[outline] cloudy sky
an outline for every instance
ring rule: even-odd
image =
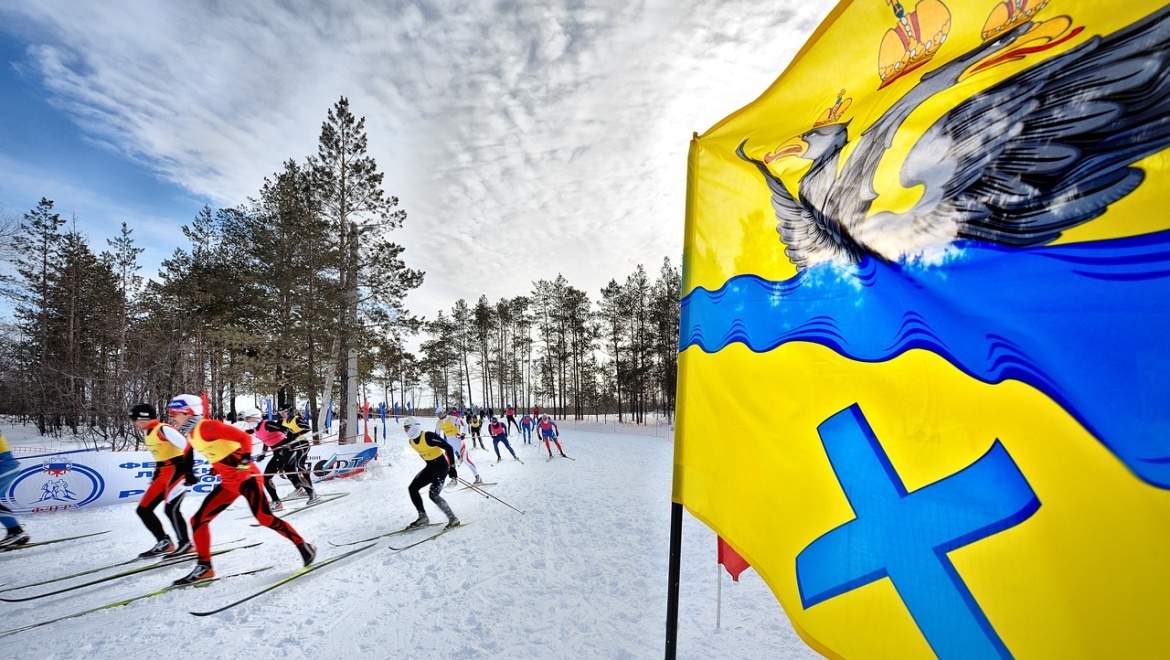
[[[609,278],[623,279],[641,262],[653,275],[666,255],[677,265],[682,249],[686,156],[690,138],[758,96],[780,73],[834,3],[830,0],[755,2],[736,0],[590,0],[541,2],[286,0],[263,2],[117,0],[88,3],[17,0],[0,3],[0,206],[18,217],[46,196],[102,250],[124,220],[145,248],[144,273],[154,276],[162,259],[183,242],[180,230],[205,203],[215,208],[243,204],[285,160],[313,154],[326,111],[343,95],[356,115],[365,117],[370,150],[409,218],[394,239],[406,246],[407,264],[427,271],[426,284],[408,300],[409,309],[430,318],[459,299],[527,294],[534,280],[562,275],[595,300]]]

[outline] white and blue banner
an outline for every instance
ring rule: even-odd
[[[17,513],[50,513],[90,506],[100,506],[128,502],[137,503],[150,483],[156,466],[150,452],[100,452],[89,450],[80,450],[42,454],[20,458],[17,475],[0,495],[0,501]],[[377,458],[378,446],[369,444],[348,445],[317,445],[310,448],[308,463],[315,482],[348,477],[362,473],[369,462]],[[195,473],[201,481],[187,490],[190,494],[201,495],[209,493],[219,480],[212,474],[210,464],[196,454]],[[267,461],[257,464],[263,469]]]

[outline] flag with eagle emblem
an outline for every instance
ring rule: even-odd
[[[1165,616],[1170,574],[1170,93],[1170,9],[1154,2],[1107,3],[1078,0],[846,0],[837,6],[776,82],[759,98],[692,141],[689,164],[673,499],[729,541],[769,585],[798,632],[813,648],[830,657],[1141,657],[1170,645]]]

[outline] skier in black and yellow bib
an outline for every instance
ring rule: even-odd
[[[473,449],[478,445],[480,449],[484,448],[481,437],[481,431],[483,420],[478,412],[472,414],[468,422],[471,433]]]
[[[426,465],[416,476],[408,487],[410,498],[418,513],[418,517],[408,528],[422,527],[429,523],[419,491],[429,484],[429,497],[443,512],[448,518],[448,528],[459,526],[460,522],[440,494],[446,477],[457,480],[457,472],[454,466],[455,452],[452,446],[439,434],[424,431],[418,420],[412,416],[403,420],[403,428],[407,435],[410,446],[426,461]]]
[[[437,422],[434,433],[444,438],[452,447],[456,461],[452,465],[467,463],[474,475],[474,485],[483,483],[477,468],[471,459],[465,440],[467,432],[467,425],[461,418],[454,414],[449,412],[444,407],[436,407]]]
[[[187,486],[194,486],[198,481],[193,471],[193,458],[187,439],[172,426],[159,421],[157,412],[152,404],[140,403],[129,409],[129,417],[133,424],[143,432],[146,447],[151,453],[155,463],[155,473],[135,512],[157,541],[153,547],[138,556],[145,557],[162,556],[166,557],[179,556],[192,552],[193,548],[186,519],[182,516],[181,507]],[[175,533],[175,544],[171,543],[154,511],[157,505],[165,501],[164,511]]]
[[[309,441],[311,428],[293,405],[289,405],[279,410],[287,440],[273,447],[273,457],[266,472],[281,472],[296,488],[298,492],[302,492],[308,496],[307,505],[314,505],[321,500],[313,485],[307,458],[310,447]]]

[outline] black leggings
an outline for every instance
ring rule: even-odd
[[[427,462],[423,469],[418,473],[408,487],[411,501],[420,515],[425,515],[425,511],[419,491],[429,484],[429,497],[450,519],[455,517],[446,501],[440,494],[447,476],[449,468],[446,456],[441,456]]]
[[[160,463],[153,478],[136,510],[137,514],[158,542],[167,538],[161,523],[153,511],[158,504],[166,501],[164,511],[176,534],[176,540],[181,544],[188,543],[190,539],[186,520],[182,516],[181,507],[185,493],[183,468],[179,458]],[[172,499],[167,500],[168,494],[178,491]]]
[[[306,457],[309,449],[307,445],[296,447],[279,446],[273,450],[273,455],[266,467],[264,474],[264,486],[271,500],[280,501],[273,480],[274,474],[283,473],[296,488],[303,488],[307,494],[311,495],[314,491],[307,465]]]

